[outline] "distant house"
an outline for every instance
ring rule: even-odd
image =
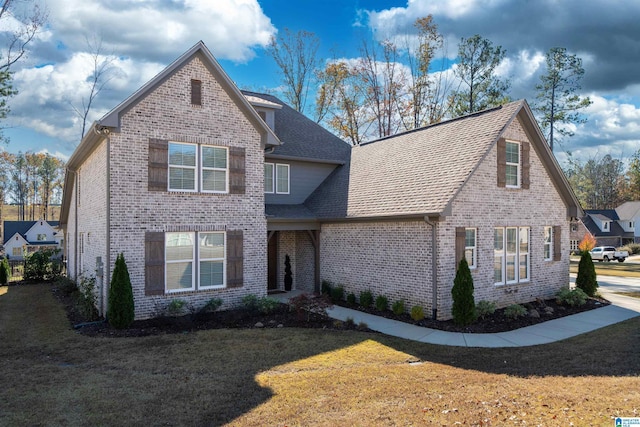
[[[51,221],[39,220],[37,221],[4,221],[3,225],[4,247],[5,253],[10,259],[19,260],[23,259],[25,254],[29,254],[42,249],[61,249],[63,242],[62,234],[58,229],[58,221]]]
[[[149,317],[177,297],[198,308],[214,297],[223,299],[223,309],[237,305],[245,295],[265,296],[270,291],[288,291],[284,283],[284,260],[288,255],[293,273],[293,290],[319,291],[321,281],[328,280],[357,295],[367,289],[392,301],[403,299],[407,306],[421,305],[436,318],[450,318],[452,285],[458,261],[465,256],[471,267],[477,300],[490,300],[501,306],[549,297],[568,283],[570,219],[582,216],[581,208],[546,143],[525,100],[357,146],[353,148],[272,95],[239,91],[201,41],[91,127],[67,164],[61,219],[65,235],[68,274],[73,278],[89,275],[96,277],[100,311],[105,313],[108,282],[118,253],[124,253],[132,282],[137,318]]]
[[[624,203],[616,208],[616,212],[619,218],[619,223],[625,232],[633,232],[633,239],[635,243],[640,243],[640,201],[630,201]]]
[[[614,246],[619,247],[634,242],[634,223],[633,219],[621,219],[617,209],[607,209],[603,210],[584,210],[585,215],[580,219],[586,229],[596,240],[598,246]]]

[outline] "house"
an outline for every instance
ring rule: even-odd
[[[619,223],[625,232],[633,232],[633,243],[640,243],[640,201],[629,201],[622,204],[616,208],[616,212],[619,218]]]
[[[596,240],[598,246],[614,246],[619,247],[634,241],[634,228],[633,219],[621,219],[616,209],[603,209],[599,210],[584,210],[585,215],[580,219],[586,229]]]
[[[22,260],[26,254],[30,254],[39,250],[46,249],[50,249],[57,250],[61,249],[63,242],[62,234],[58,231],[58,221],[51,221],[40,220],[36,221],[3,221],[3,232],[4,240],[3,244],[6,256],[14,260]]]
[[[464,255],[472,268],[476,300],[492,300],[500,306],[551,296],[569,281],[569,220],[583,215],[579,205],[545,141],[525,100],[357,146],[353,148],[271,95],[239,91],[201,41],[92,126],[68,162],[61,217],[65,235],[68,273],[73,279],[87,274],[96,277],[99,310],[105,313],[107,289],[117,253],[124,253],[132,282],[137,318],[151,317],[173,299],[180,298],[198,307],[215,297],[223,300],[223,309],[237,305],[246,294],[264,296],[270,291],[287,291],[284,281],[284,261],[288,256],[293,274],[292,290],[319,291],[321,281],[328,280],[357,295],[364,290],[423,307],[439,319],[450,318],[452,284],[458,262]]]

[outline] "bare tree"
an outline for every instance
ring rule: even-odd
[[[48,217],[48,211],[55,188],[60,183],[63,172],[64,161],[61,160],[47,153],[44,158],[38,172],[40,182],[41,218],[47,221]]]
[[[285,28],[283,33],[278,38],[272,37],[267,52],[276,62],[280,70],[285,89],[284,96],[295,110],[304,113],[312,81],[320,61],[317,57],[317,53],[320,42],[315,34],[302,30],[292,34],[289,29]]]
[[[47,11],[42,9],[36,2],[32,2],[32,10],[21,8],[27,11],[21,14],[17,4],[31,3],[29,1],[3,0],[0,7],[0,22],[4,19],[12,18],[19,24],[14,31],[4,33],[5,35],[6,56],[0,64],[0,71],[8,71],[11,67],[26,54],[27,45],[32,41],[38,32],[46,22],[48,15]]]
[[[80,140],[84,137],[86,130],[88,117],[94,102],[96,98],[114,76],[114,70],[113,63],[117,58],[112,54],[104,54],[102,40],[96,37],[91,40],[87,39],[87,46],[91,55],[92,69],[91,73],[87,78],[88,88],[88,94],[82,98],[81,107],[72,104],[71,106],[74,111],[80,118],[82,122],[82,126]]]

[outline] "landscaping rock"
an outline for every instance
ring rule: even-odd
[[[532,318],[540,318],[540,316],[539,312],[535,309],[530,309],[528,313],[528,316]]]
[[[254,326],[256,328],[263,328],[264,326],[265,325],[261,322],[257,322]]]
[[[550,315],[554,313],[554,309],[551,307],[546,306],[544,310],[546,314]]]

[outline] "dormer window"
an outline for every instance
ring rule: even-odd
[[[609,222],[605,222],[607,221],[603,222],[603,230],[605,231],[609,230]]]

